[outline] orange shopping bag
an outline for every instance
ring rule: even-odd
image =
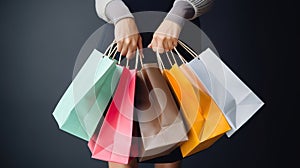
[[[189,67],[184,64],[180,66],[180,69],[186,76],[193,85],[193,86],[198,92],[200,104],[205,120],[205,125],[204,123],[203,131],[201,136],[200,143],[197,148],[193,149],[188,155],[190,155],[200,151],[209,147],[213,144],[222,136],[228,131],[231,129],[225,117],[222,112],[212,98],[201,88],[205,88],[204,87],[197,77],[195,75],[189,68]],[[188,152],[190,142],[186,142],[188,143],[182,145],[181,148],[182,150],[186,148]]]
[[[181,145],[181,151],[183,157],[189,156],[205,149],[209,147],[218,139],[228,131],[230,127],[226,120],[221,111],[210,96],[205,92],[204,88],[198,79],[188,68],[184,63],[185,60],[181,57],[179,53],[177,52],[183,63],[180,67],[175,63],[170,70],[164,70],[165,75],[168,80],[171,87],[172,88],[183,111],[189,124],[189,140],[185,142]]]

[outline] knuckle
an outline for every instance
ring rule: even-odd
[[[117,46],[121,46],[123,44],[123,40],[121,40],[117,42]]]
[[[124,43],[128,45],[129,43],[130,45],[130,40],[131,42],[130,38],[126,38],[124,41]]]
[[[159,36],[158,39],[162,41],[166,40],[166,36]]]
[[[131,41],[131,45],[136,45],[137,44],[137,40],[136,39],[132,39]]]
[[[173,40],[173,37],[169,36],[166,36],[165,39],[170,41]]]
[[[164,38],[165,37],[159,34],[157,34],[153,37],[156,39],[160,40]]]
[[[157,40],[158,38],[157,34],[156,36],[155,34],[153,37],[153,40]]]

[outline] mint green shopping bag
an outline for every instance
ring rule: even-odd
[[[87,141],[91,138],[113,94],[120,77],[122,69],[116,66],[116,61],[111,59],[107,55],[103,54],[96,50],[93,50],[89,57],[67,89],[61,98],[56,107],[53,113],[54,118],[57,122],[60,129]]]

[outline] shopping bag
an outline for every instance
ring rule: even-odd
[[[59,126],[60,129],[87,141],[91,138],[102,115],[103,111],[106,107],[115,89],[119,76],[117,71],[115,62],[105,55],[94,49],[80,70],[63,95],[59,101],[53,113],[52,113]],[[112,80],[115,81],[111,83]]]
[[[117,87],[103,122],[101,126],[95,142],[90,141],[88,145],[92,151],[92,158],[101,160],[106,161],[119,163],[124,164],[128,164],[131,159],[137,154],[137,151],[131,151],[138,148],[134,147],[138,144],[132,144],[133,124],[134,98],[135,88],[136,70],[129,70],[128,68],[124,67]]]
[[[205,120],[203,127],[202,134],[198,137],[197,137],[196,141],[190,141],[190,140],[186,142],[181,145],[181,149],[183,157],[189,156],[196,153],[201,151],[211,146],[221,137],[227,132],[231,129],[231,128],[224,115],[217,105],[214,101],[205,90],[206,89],[194,73],[186,64],[180,65],[180,70],[193,86],[194,89],[197,95],[202,114]]]
[[[166,69],[163,70],[165,76],[172,90],[173,91],[177,101],[180,106],[182,113],[187,124],[188,131],[188,141],[182,143],[181,148],[182,156],[184,157],[200,143],[200,137],[202,133],[204,121],[205,121],[203,116],[202,114],[202,110],[197,96],[192,85],[184,75],[179,69],[179,68],[175,63],[170,70]],[[191,145],[183,145],[187,143]]]
[[[189,156],[193,154],[203,150],[211,146],[214,142],[228,131],[230,127],[219,108],[212,101],[211,97],[205,93],[204,88],[199,81],[191,71],[187,67],[185,64],[186,63],[182,56],[178,52],[175,47],[175,50],[183,64],[179,68],[173,53],[171,51],[175,65],[171,62],[168,53],[167,56],[169,61],[172,66],[169,70],[165,68],[164,73],[175,95],[184,115],[187,122],[189,126],[189,132],[188,136],[189,140],[181,144],[181,152],[183,157]]]
[[[98,96],[97,99],[97,103],[94,104],[92,108],[93,109],[100,111],[102,113],[102,117],[101,117],[95,130],[92,136],[88,142],[88,146],[91,152],[92,150],[93,152],[96,142],[99,132],[104,120],[104,118],[106,115],[107,110],[108,110],[111,99],[109,96],[110,100],[103,96]],[[123,70],[123,67],[118,65],[117,64],[115,73],[114,78],[109,78],[109,80],[105,82],[110,83],[111,83],[113,87],[105,87],[105,86],[102,88],[105,93],[106,90],[106,92],[110,91],[114,96],[114,91],[116,90],[111,90],[111,88],[115,88],[117,83],[118,83]],[[108,86],[110,85],[105,85]],[[100,104],[99,106],[97,105]],[[104,93],[103,95],[105,95]],[[104,105],[101,105],[102,104]]]
[[[144,64],[137,76],[136,95],[135,103],[136,111],[139,123],[140,132],[141,138],[141,142],[139,153],[139,160],[140,162],[155,158],[169,154],[173,150],[177,147],[183,142],[187,140],[187,132],[184,121],[174,99],[166,81],[162,75],[161,71],[156,63],[152,64]]]
[[[231,129],[226,133],[229,138],[232,135],[254,115],[264,104],[261,99],[236,76],[222,61],[211,49],[207,48],[207,49],[187,64],[194,72],[205,87],[220,109],[221,109],[230,125]]]

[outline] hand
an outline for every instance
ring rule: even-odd
[[[158,28],[154,34],[151,42],[148,47],[148,48],[152,48],[154,52],[158,51],[159,53],[163,53],[163,52],[172,50],[173,48],[177,46],[178,38],[181,31],[181,26],[174,22],[169,20],[164,20]]]
[[[133,18],[125,18],[123,19],[122,19],[115,24],[115,39],[117,43],[117,51],[120,52],[121,56],[125,56],[128,58],[126,59],[131,59],[134,55],[137,49],[142,50],[143,46],[142,45],[142,39],[139,33],[135,22]]]

